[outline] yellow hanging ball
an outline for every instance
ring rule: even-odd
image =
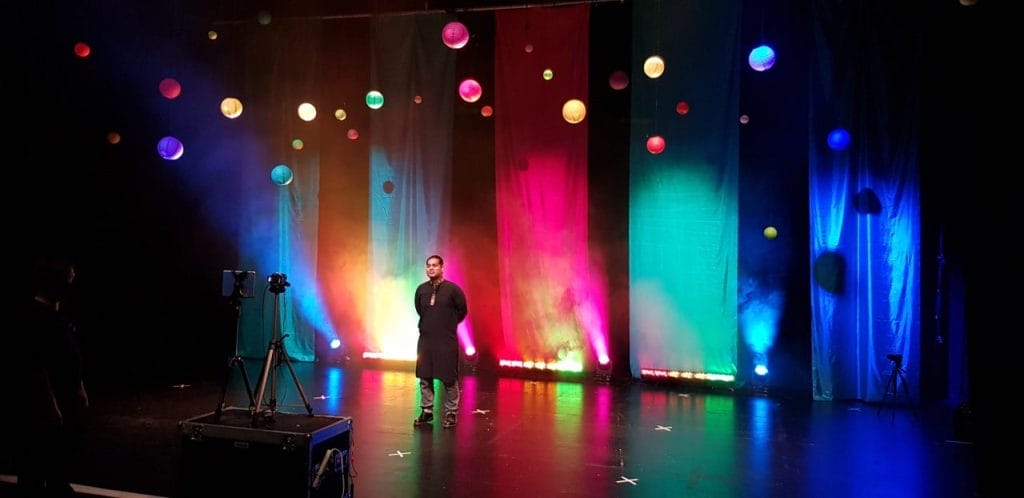
[[[564,120],[571,124],[578,124],[584,120],[586,113],[586,109],[585,105],[581,100],[575,99],[571,99],[564,104],[562,110],[562,115]]]
[[[773,226],[767,226],[763,231],[764,237],[770,240],[776,239],[778,233],[777,229]]]

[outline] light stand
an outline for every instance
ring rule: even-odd
[[[291,284],[287,282],[287,275],[280,273],[274,273],[268,279],[270,290],[274,295],[273,336],[270,342],[255,393],[255,399],[252,411],[253,422],[255,426],[260,416],[266,389],[269,377],[271,389],[267,406],[268,412],[268,418],[272,418],[277,409],[276,389],[277,385],[277,370],[282,362],[286,365],[308,414],[312,416],[313,412],[284,347],[283,339],[288,335],[280,336],[279,307],[280,295],[285,292],[285,288]]]

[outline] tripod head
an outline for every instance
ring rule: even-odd
[[[902,366],[903,354],[886,354],[886,358],[893,362],[896,368],[901,368]]]
[[[273,273],[268,278],[270,292],[277,294],[285,293],[286,287],[292,285],[287,280],[287,275],[283,273]]]

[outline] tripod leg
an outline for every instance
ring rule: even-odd
[[[220,398],[214,413],[214,421],[219,421],[223,412],[227,391],[227,389],[231,379],[232,369],[234,362],[237,357],[231,359],[226,366],[222,386]]]
[[[910,393],[907,380],[906,379],[905,373],[902,369],[899,371],[899,375],[902,382],[902,388],[903,392],[907,399],[909,403],[913,405],[914,401]]]
[[[254,396],[252,391],[247,373],[245,367],[244,362],[241,357],[236,357],[234,361],[239,368],[241,373],[245,389],[248,397],[250,410],[254,409],[255,403]]]
[[[253,412],[253,418],[258,417],[261,409],[268,377],[270,374],[273,367],[273,362],[276,352],[276,345],[273,341],[269,347],[263,366],[258,384],[257,383],[255,402]]]
[[[886,386],[885,391],[881,400],[877,411],[876,412],[876,416],[880,414],[885,405],[886,400],[891,392],[896,392],[896,387],[895,385],[897,372],[895,369],[891,374],[887,382]]]
[[[313,416],[313,411],[304,391],[300,383],[288,356],[284,350],[283,343],[282,346],[282,352],[281,357],[288,369],[299,394],[307,411],[308,415]]]

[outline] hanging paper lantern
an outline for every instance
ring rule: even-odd
[[[777,229],[773,226],[768,226],[763,230],[763,234],[766,239],[772,240],[776,238],[778,234]]]
[[[748,57],[748,63],[753,70],[760,72],[768,70],[774,65],[776,58],[774,50],[770,47],[766,45],[762,45],[752,50]]]
[[[208,31],[207,35],[210,40],[215,40],[218,38],[218,34],[215,30],[212,30]]]
[[[828,146],[832,149],[838,151],[846,150],[849,146],[851,142],[851,136],[847,130],[840,128],[830,132],[827,139]]]
[[[472,103],[480,99],[482,95],[482,89],[479,83],[473,79],[465,79],[460,84],[458,90],[460,97],[466,102]]]
[[[274,183],[279,186],[285,186],[289,184],[293,181],[294,177],[292,170],[286,164],[278,164],[271,169],[270,176]]]
[[[347,138],[354,141],[358,139],[359,137],[359,132],[355,129],[349,129],[347,133]]]
[[[261,25],[265,26],[271,24],[272,17],[269,12],[264,10],[257,13],[257,22]]]
[[[486,105],[482,107],[480,112],[483,117],[489,117],[493,115],[493,109],[490,105]]]
[[[470,35],[466,26],[459,22],[454,21],[446,24],[442,30],[442,39],[445,45],[453,49],[459,49],[463,47],[468,43]]]
[[[571,124],[578,124],[585,118],[586,112],[586,108],[584,103],[577,99],[571,99],[564,104],[562,110],[562,115],[565,120],[566,121]]]
[[[644,74],[653,79],[660,77],[664,73],[665,67],[665,61],[659,56],[650,56],[645,61],[643,67]]]
[[[367,93],[365,99],[366,104],[369,108],[374,110],[379,109],[384,105],[384,97],[382,93],[376,90],[372,90]]]
[[[111,144],[117,144],[121,141],[121,137],[119,133],[115,132],[109,132],[107,135],[107,141]]]
[[[303,103],[298,106],[297,111],[299,118],[304,121],[309,122],[315,119],[317,114],[317,111],[314,105],[309,103]]]
[[[175,99],[181,94],[181,86],[179,82],[172,78],[164,78],[159,84],[159,91],[166,99]]]
[[[610,75],[609,79],[609,83],[610,87],[614,90],[623,90],[628,86],[629,82],[629,78],[627,74],[623,71],[615,71]]]
[[[656,135],[648,138],[646,145],[647,149],[651,154],[656,155],[662,153],[665,149],[666,143],[663,137]]]
[[[291,143],[292,148],[295,150],[302,150],[304,147],[304,143],[301,139],[295,138]]]
[[[383,192],[387,194],[391,194],[394,190],[394,184],[391,180],[386,180],[382,185]]]
[[[423,100],[421,96],[420,95],[416,95],[413,100],[415,104],[421,104]]]
[[[553,75],[553,70],[549,69],[545,69],[542,74],[542,78],[547,81],[549,81],[553,79],[554,73]]]
[[[228,97],[223,99],[220,105],[221,114],[230,119],[234,119],[239,117],[243,111],[243,106],[239,99],[232,97]]]
[[[676,112],[680,115],[685,115],[689,113],[690,107],[687,101],[681,101],[676,104]]]
[[[183,156],[183,142],[172,136],[166,136],[159,140],[157,146],[158,155],[166,160],[176,160]]]
[[[739,117],[739,122],[742,124],[748,124],[750,120],[749,116],[745,114],[744,114]]]
[[[87,44],[83,42],[79,42],[74,45],[74,51],[75,55],[81,58],[87,58],[91,53],[91,47]]]
[[[527,53],[532,53],[534,50],[534,46],[531,44],[526,44],[524,47],[524,51]]]
[[[337,109],[334,114],[334,115],[338,121],[343,121],[347,118],[347,114],[345,110],[341,109]]]

